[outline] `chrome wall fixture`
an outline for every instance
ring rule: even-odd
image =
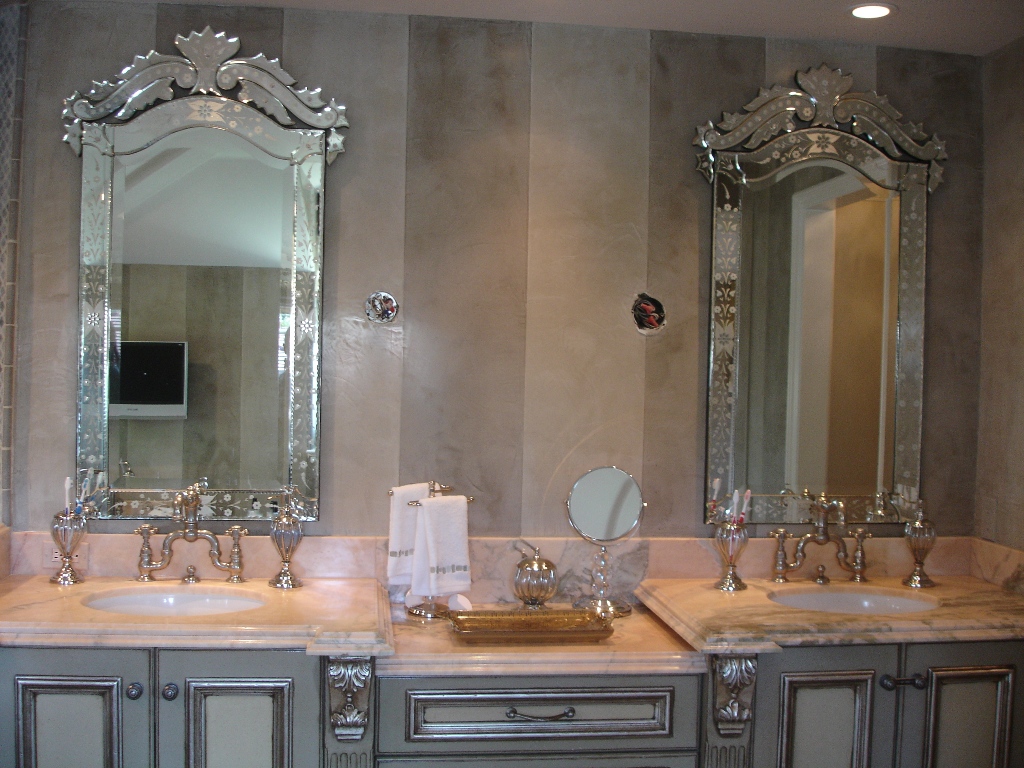
[[[943,141],[925,133],[920,125],[904,121],[883,95],[851,92],[853,77],[824,66],[796,73],[797,87],[780,85],[764,89],[738,113],[726,113],[717,125],[710,122],[696,128],[697,168],[714,186],[714,212],[710,324],[706,494],[717,478],[724,488],[747,487],[746,477],[737,468],[738,441],[746,428],[738,425],[741,391],[739,362],[753,343],[750,328],[742,327],[744,192],[775,176],[781,178],[799,164],[811,161],[836,169],[846,168],[899,198],[898,243],[899,274],[895,300],[898,309],[895,360],[894,434],[891,451],[892,481],[886,492],[893,495],[918,489],[920,468],[927,195],[943,181],[940,161],[947,157]],[[798,522],[804,515],[794,493],[781,485],[770,489],[755,489],[750,523]],[[891,505],[878,505],[873,495],[843,497],[849,522],[885,522],[897,519]]]
[[[386,324],[394,322],[397,318],[400,307],[393,295],[384,291],[377,291],[370,295],[365,302],[365,312],[368,319],[372,322],[378,324]]]
[[[86,93],[76,91],[64,101],[65,140],[82,159],[82,224],[80,250],[80,320],[77,461],[79,478],[100,474],[110,482],[98,492],[97,517],[159,518],[172,516],[171,497],[181,487],[162,474],[153,479],[132,456],[136,472],[129,483],[108,470],[121,457],[109,455],[108,380],[111,346],[117,337],[112,309],[112,264],[115,226],[123,214],[115,176],[117,164],[172,136],[229,134],[242,139],[284,170],[289,216],[284,236],[288,244],[281,267],[281,301],[271,309],[282,320],[271,342],[280,349],[274,381],[283,376],[279,396],[282,412],[280,477],[257,483],[262,487],[240,487],[245,479],[218,482],[211,471],[211,489],[205,495],[200,517],[269,517],[272,499],[288,484],[296,487],[302,519],[318,517],[319,468],[319,401],[323,168],[344,150],[341,129],[348,127],[344,106],[321,98],[320,89],[299,88],[277,60],[265,56],[237,57],[240,40],[207,29],[174,38],[181,55],[148,54],[139,56],[114,79],[95,82]],[[222,227],[231,227],[231,219],[222,215]],[[179,220],[180,232],[192,223]],[[237,472],[242,479],[254,473]]]

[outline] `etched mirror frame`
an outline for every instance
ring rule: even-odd
[[[288,451],[287,482],[279,488],[211,488],[203,495],[202,518],[258,518],[271,516],[276,495],[291,485],[305,520],[318,516],[322,231],[323,213],[321,203],[325,168],[344,148],[340,129],[348,126],[344,106],[322,100],[319,89],[294,88],[295,81],[276,60],[264,57],[235,58],[241,42],[207,29],[174,38],[182,56],[151,53],[138,57],[112,81],[95,82],[85,95],[77,91],[64,101],[65,140],[82,159],[79,372],[77,471],[79,493],[89,484],[89,514],[109,518],[160,518],[172,516],[173,488],[116,489],[98,479],[108,475],[108,385],[111,314],[111,277],[114,158],[140,151],[172,133],[195,127],[214,127],[243,138],[271,156],[289,162],[293,177],[292,253],[280,310],[290,327],[284,352],[288,395]]]
[[[721,489],[734,489],[738,393],[737,358],[744,331],[739,322],[739,277],[741,273],[742,193],[747,185],[767,178],[785,168],[817,159],[848,166],[884,189],[898,191],[900,201],[898,314],[897,319],[894,485],[889,498],[842,496],[848,522],[894,522],[900,519],[899,498],[918,498],[920,474],[927,197],[943,180],[939,161],[947,158],[943,142],[925,133],[920,125],[906,122],[884,97],[873,92],[851,93],[853,77],[823,65],[794,75],[799,88],[779,85],[763,89],[741,112],[724,114],[721,123],[700,125],[693,143],[698,147],[697,169],[714,185],[705,500],[710,503],[716,478]],[[794,493],[754,494],[750,523],[801,522],[806,515],[806,502]]]

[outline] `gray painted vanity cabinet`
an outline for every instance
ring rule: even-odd
[[[226,765],[275,768],[319,768],[324,743],[321,716],[322,659],[297,651],[102,649],[1,648],[0,653],[0,768],[49,768],[53,766],[105,766],[143,768],[154,765],[197,768],[222,768]]]
[[[1024,644],[1017,642],[994,642],[792,648],[759,656],[757,686],[754,699],[753,766],[791,768],[1007,768],[1024,765],[1024,687],[1017,678],[1024,665]]]
[[[378,678],[376,690],[376,767],[381,768],[437,768],[444,766],[479,768],[526,765],[535,768],[578,766],[582,768],[696,768],[698,764],[700,705],[704,677],[675,675],[609,676],[539,677]]]

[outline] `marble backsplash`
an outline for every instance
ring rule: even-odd
[[[722,567],[712,540],[692,538],[638,538],[610,546],[609,581],[614,595],[629,595],[644,578],[718,578]],[[1024,552],[971,537],[941,537],[926,562],[927,572],[936,579],[974,576],[1024,593]],[[348,537],[308,536],[301,542],[292,567],[299,576],[327,578],[357,578],[371,576],[386,582],[387,540],[383,537]],[[481,537],[470,539],[473,585],[467,597],[476,604],[515,602],[511,581],[521,555],[513,546],[520,540],[497,537]],[[531,538],[544,557],[556,564],[559,587],[554,602],[568,602],[590,591],[590,570],[597,547],[576,538]],[[84,576],[135,577],[141,538],[130,534],[87,534],[83,541],[87,562],[78,568]],[[52,542],[47,532],[14,532],[0,527],[0,573],[25,574],[43,574],[52,570]],[[877,538],[866,542],[867,577],[900,577],[913,569],[909,552],[902,538]],[[251,536],[242,540],[246,577],[254,580],[271,578],[279,568],[280,560],[268,536]],[[194,565],[202,579],[222,580],[225,575],[211,566],[204,544],[176,542],[172,564],[157,578],[180,579],[188,565]],[[739,561],[739,573],[746,578],[769,578],[776,544],[775,539],[752,539]],[[810,546],[806,563],[789,577],[794,580],[810,578],[819,563],[827,566],[829,575],[837,581],[846,578],[834,563],[835,547]],[[159,549],[159,538],[154,541],[154,549]],[[788,543],[791,558],[794,544]]]

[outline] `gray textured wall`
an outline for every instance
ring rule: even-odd
[[[473,534],[568,534],[562,503],[574,478],[592,466],[615,463],[638,477],[650,506],[641,534],[653,536],[703,535],[701,503],[711,189],[694,168],[694,126],[740,108],[763,86],[823,62],[855,72],[857,87],[885,91],[905,114],[941,136],[981,133],[978,93],[957,90],[980,84],[980,62],[971,58],[854,46],[508,22],[190,6],[39,2],[32,7],[28,54],[25,238],[20,268],[15,528],[43,529],[73,464],[79,160],[61,144],[60,101],[93,78],[111,77],[136,54],[153,48],[170,53],[172,35],[210,24],[242,38],[243,54],[279,55],[301,85],[320,86],[349,109],[348,151],[328,171],[326,198],[321,521],[317,533],[380,534],[386,531],[387,487],[434,477],[478,497],[470,518]],[[952,141],[947,183],[935,195],[928,307],[927,403],[924,484],[943,534],[971,531],[978,368],[977,363],[980,151]],[[663,300],[670,320],[664,334],[644,338],[633,329],[628,311],[636,292],[645,290]],[[361,315],[364,297],[378,289],[391,290],[403,305],[399,324],[374,328]]]
[[[1017,548],[1024,548],[1024,483],[1021,478],[1024,452],[1024,341],[1021,330],[1024,319],[1024,270],[1020,261],[1024,250],[1024,108],[1020,95],[1024,89],[1024,37],[986,58],[984,67],[985,145],[984,255],[982,267],[981,396],[978,435],[979,455],[975,501],[977,534]]]

